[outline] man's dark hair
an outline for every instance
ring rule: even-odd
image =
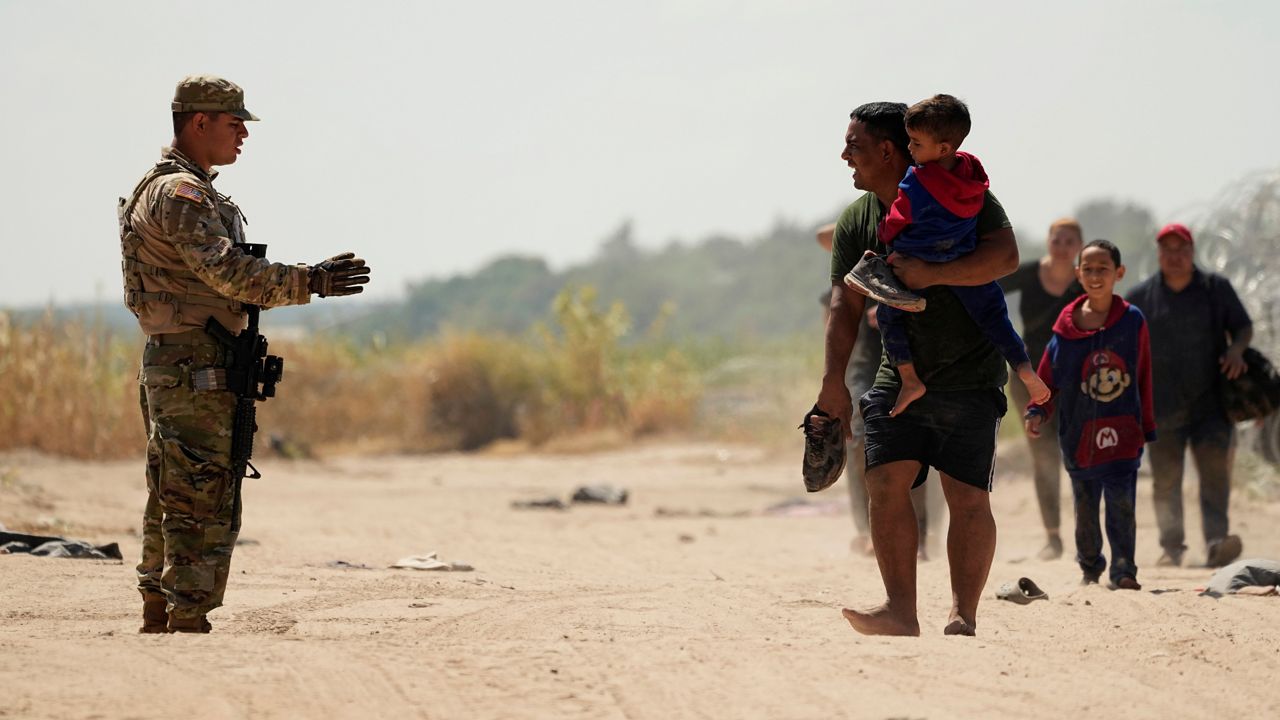
[[[1102,248],[1108,252],[1117,268],[1121,266],[1121,252],[1117,246],[1109,240],[1103,239],[1096,239],[1089,242],[1082,248],[1080,257],[1082,260],[1083,252],[1088,249],[1095,247]],[[1080,260],[1076,263],[1079,264]]]
[[[905,127],[914,131],[921,131],[927,133],[937,141],[949,143],[955,148],[959,147],[970,131],[971,121],[967,106],[953,95],[939,94],[911,106],[906,112],[904,118]]]
[[[172,114],[174,138],[178,137],[182,131],[200,111],[193,111],[191,112],[176,112]],[[221,111],[203,111],[204,114],[211,119],[215,119],[221,115]]]
[[[904,121],[904,116],[908,109],[904,103],[882,102],[874,102],[862,105],[853,110],[850,116],[851,120],[861,122],[866,126],[868,133],[878,141],[890,141],[903,156],[909,157],[908,146],[909,142]]]

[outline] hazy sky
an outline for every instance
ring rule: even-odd
[[[251,241],[268,242],[273,260],[312,263],[346,248],[360,251],[375,269],[371,297],[394,298],[408,281],[469,271],[500,253],[539,254],[559,266],[591,256],[602,236],[630,217],[640,244],[654,247],[720,232],[751,238],[781,219],[814,223],[857,196],[839,154],[850,108],[872,100],[913,101],[947,91],[970,102],[975,127],[964,147],[981,157],[1022,238],[1039,239],[1050,221],[1091,196],[1116,196],[1149,204],[1166,220],[1186,215],[1246,172],[1280,165],[1280,83],[1275,79],[1280,2],[1215,2],[793,2],[748,0],[613,2],[136,2],[0,0],[0,134],[5,146],[0,172],[0,232],[10,257],[0,270],[0,305],[117,298],[120,284],[115,203],[154,161],[171,136],[169,106],[175,81],[190,73],[221,74],[245,87],[248,107],[259,116],[238,163],[225,168],[216,186],[243,205]]]

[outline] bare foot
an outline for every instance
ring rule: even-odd
[[[900,616],[891,611],[886,604],[868,611],[857,611],[847,607],[842,610],[842,615],[857,632],[866,635],[910,636],[919,636],[920,632],[918,621],[913,612],[908,616]]]
[[[927,389],[916,374],[912,363],[905,363],[897,367],[901,380],[901,385],[895,405],[890,413],[890,417],[895,417],[905,411],[910,404],[924,395]]]
[[[1043,561],[1047,561],[1059,559],[1063,554],[1063,545],[1060,534],[1056,531],[1049,531],[1047,543],[1037,554],[1037,558]]]
[[[976,636],[976,620],[970,620],[963,618],[954,606],[950,613],[948,624],[944,628],[944,635],[971,636]]]
[[[944,635],[972,636],[976,636],[976,620],[972,621],[968,620],[961,616],[957,610],[953,608],[950,613],[948,624],[944,628]]]
[[[1016,367],[1016,373],[1027,389],[1032,403],[1042,405],[1050,399],[1052,393],[1047,386],[1034,371],[1029,363],[1025,363]]]

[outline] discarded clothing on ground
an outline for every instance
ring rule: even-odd
[[[1202,595],[1218,598],[1224,595],[1235,593],[1246,587],[1273,587],[1280,586],[1280,561],[1254,558],[1238,561],[1221,568],[1214,573]]]
[[[452,562],[439,560],[437,552],[433,552],[423,555],[409,556],[401,559],[389,566],[390,568],[464,572],[475,570],[472,565],[462,562]]]
[[[123,556],[116,542],[98,546],[81,541],[70,540],[60,537],[42,536],[0,531],[0,554],[27,554],[46,557],[104,559],[122,560]]]

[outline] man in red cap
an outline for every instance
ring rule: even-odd
[[[1163,553],[1157,566],[1179,566],[1186,548],[1183,518],[1182,485],[1186,451],[1189,444],[1200,477],[1200,501],[1208,566],[1225,566],[1242,553],[1242,539],[1229,533],[1230,468],[1235,430],[1225,413],[1219,389],[1222,377],[1233,379],[1246,371],[1242,355],[1252,339],[1251,320],[1227,278],[1200,270],[1194,263],[1194,238],[1188,227],[1173,222],[1157,232],[1159,271],[1129,292],[1127,300],[1141,309],[1148,321],[1152,351],[1154,402],[1160,441],[1153,444],[1150,453],[1156,513]]]

